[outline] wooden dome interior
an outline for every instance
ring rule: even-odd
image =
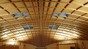
[[[0,0],[0,39],[1,43],[3,41],[7,41],[12,39],[22,42],[35,45],[36,46],[44,46],[54,43],[64,40],[88,40],[88,0],[4,0],[2,1]]]

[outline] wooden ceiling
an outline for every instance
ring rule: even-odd
[[[61,33],[65,32],[69,33],[73,33],[79,36],[79,38],[72,38],[74,39],[78,39],[87,40],[88,38],[88,0],[4,0],[2,1],[0,0],[0,36],[1,41],[4,41],[14,38],[18,40],[15,36],[18,34],[22,34],[24,35],[20,35],[17,37],[22,36],[24,36],[25,33],[27,40],[24,40],[25,43],[34,44],[32,45],[41,46],[46,46],[46,45],[60,41],[61,40],[56,39],[55,36],[59,34],[57,33]],[[24,12],[28,12],[28,16],[26,17],[24,17],[23,13],[21,16],[17,17],[16,17],[12,15],[18,13],[22,13]],[[49,25],[57,25],[59,26],[58,29],[51,29],[50,30]],[[25,29],[22,27],[26,25],[31,25],[34,27],[31,29]],[[61,16],[62,13],[65,13],[69,15],[66,17]],[[55,17],[54,13],[56,13],[54,12],[61,13],[57,16],[59,17]],[[5,35],[8,35],[8,37],[5,36],[5,39],[1,38]],[[72,36],[71,34],[70,36]]]

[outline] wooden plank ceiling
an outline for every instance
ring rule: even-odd
[[[78,40],[76,39],[87,40],[88,38],[88,0],[4,0],[0,0],[0,39],[1,41],[5,41],[11,39],[15,38],[14,39],[16,40],[31,44],[38,46],[46,46],[46,45],[60,41],[61,41],[60,39],[61,33],[64,38],[63,40],[74,39]],[[49,28],[50,24],[51,25],[56,25],[59,27],[56,29]],[[26,25],[31,25],[31,28],[23,28],[24,26],[28,26]],[[26,16],[23,14],[21,13],[26,13],[27,16]],[[19,14],[17,15],[14,14]],[[77,35],[77,39],[76,37]],[[21,36],[23,37],[20,37]]]

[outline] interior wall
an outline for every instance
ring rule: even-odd
[[[47,45],[47,49],[70,49],[70,47],[75,47],[75,44],[62,44],[58,45],[58,48],[56,43],[48,46]]]
[[[2,45],[1,44],[0,49],[19,49],[19,46],[7,45]]]
[[[70,47],[75,47],[75,44],[60,44],[59,47],[59,49],[70,49]]]
[[[86,40],[67,40],[69,41],[64,41],[57,43],[51,44],[47,46],[47,49],[70,49],[70,47],[75,46],[80,48],[81,49],[88,49],[88,41]],[[57,46],[58,43],[59,46]]]
[[[56,42],[55,44],[51,44],[47,46],[46,45],[47,49],[56,49]]]
[[[20,44],[16,46],[12,45],[6,45],[2,42],[0,42],[0,49],[35,49],[37,47],[35,46],[30,44],[20,43]]]
[[[86,40],[81,40],[78,42],[80,49],[88,49],[88,41]]]
[[[19,45],[19,49],[35,49],[36,47],[36,46],[29,44],[22,43]]]
[[[45,47],[48,49],[57,49],[57,48],[60,49],[69,49],[70,46],[76,46],[71,43],[76,43],[79,48],[82,49],[88,49],[88,41],[86,40],[70,40],[68,41],[64,41],[57,43],[51,44]],[[20,45],[15,47],[15,45],[14,48],[17,49],[33,49],[38,48],[36,46],[29,44],[21,43]],[[14,46],[3,46],[3,43],[0,43],[0,49],[12,49],[13,47]],[[59,46],[56,45],[59,44]],[[58,47],[59,47],[60,48],[58,48]]]
[[[0,49],[19,49],[19,46],[17,45],[13,46],[15,45],[6,45],[5,42],[0,42]]]
[[[0,46],[4,45],[2,44],[4,43],[0,42]]]

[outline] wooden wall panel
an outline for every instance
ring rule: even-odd
[[[0,45],[0,49],[19,49],[19,46],[10,46],[2,45],[1,47]]]

